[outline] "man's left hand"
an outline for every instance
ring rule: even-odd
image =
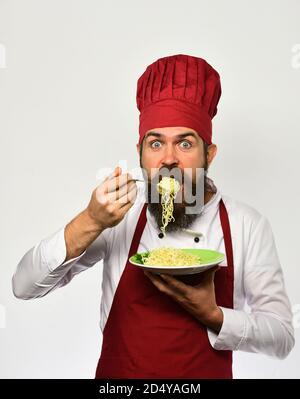
[[[221,329],[223,321],[223,313],[216,303],[214,281],[214,276],[219,267],[215,265],[215,267],[204,272],[201,281],[198,285],[192,286],[186,284],[172,276],[167,274],[160,274],[160,275],[144,270],[144,273],[160,291],[168,295],[191,314],[199,320],[204,325],[218,333]]]

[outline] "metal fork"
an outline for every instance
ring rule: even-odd
[[[131,180],[127,180],[129,181],[142,182],[144,182],[144,180],[138,179],[129,179]]]

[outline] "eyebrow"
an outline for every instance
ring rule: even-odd
[[[188,131],[175,136],[177,138],[184,138],[188,136],[191,136],[195,138],[196,139],[197,137],[195,133],[194,132],[190,132]],[[155,131],[152,131],[148,132],[145,138],[146,140],[149,136],[162,137],[165,135],[155,132]]]

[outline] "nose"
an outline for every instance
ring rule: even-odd
[[[165,146],[164,155],[163,153],[162,161],[161,161],[163,166],[169,166],[167,167],[173,166],[171,167],[177,166],[179,162],[175,149],[174,149],[172,144]]]

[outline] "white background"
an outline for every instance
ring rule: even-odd
[[[223,92],[213,126],[214,141],[218,146],[218,154],[209,173],[223,193],[248,203],[268,217],[272,225],[285,276],[287,289],[295,311],[296,339],[300,337],[299,192],[299,121],[300,59],[299,55],[300,31],[300,1],[196,1],[154,0],[150,1],[50,0],[1,0],[0,5],[0,42],[6,48],[6,67],[0,69],[0,178],[1,185],[0,208],[0,378],[93,378],[101,346],[99,315],[101,292],[101,263],[77,277],[67,286],[42,299],[31,301],[14,299],[11,288],[11,277],[19,260],[28,249],[64,225],[87,205],[93,188],[98,184],[96,175],[99,168],[112,167],[126,158],[129,168],[139,165],[135,145],[138,139],[138,114],[135,101],[137,79],[149,64],[164,56],[182,53],[205,58],[221,75]],[[234,374],[236,378],[300,378],[300,346],[298,342],[286,360],[275,360],[259,354],[235,353]]]

